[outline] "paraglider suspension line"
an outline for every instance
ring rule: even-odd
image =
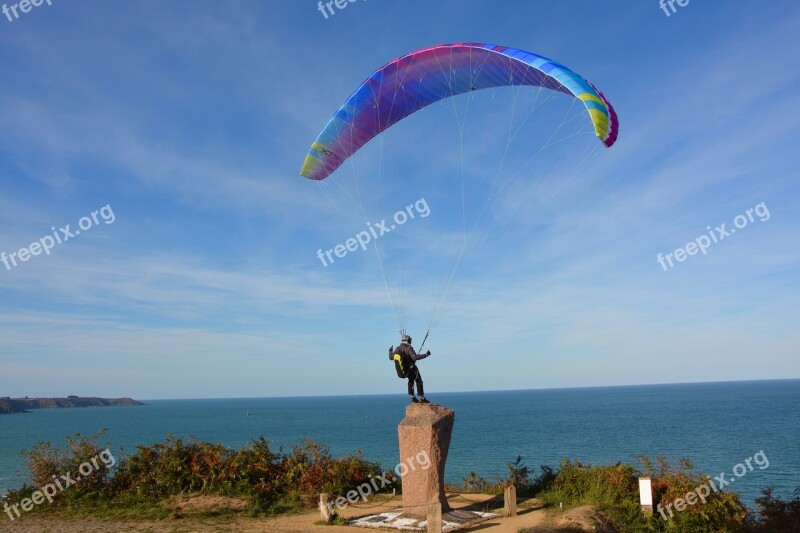
[[[430,329],[428,329],[418,351],[421,353],[425,343],[429,335],[430,331]]]

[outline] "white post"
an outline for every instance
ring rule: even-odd
[[[653,515],[652,489],[650,477],[639,477],[638,482],[639,480],[640,504],[643,513],[649,516]]]

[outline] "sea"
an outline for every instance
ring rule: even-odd
[[[506,473],[506,465],[520,456],[535,474],[541,465],[557,467],[563,459],[578,460],[585,464],[639,463],[638,455],[663,456],[672,461],[687,457],[698,471],[714,476],[724,475],[730,486],[751,509],[762,488],[771,486],[779,497],[792,497],[800,482],[800,380],[754,381],[430,394],[429,400],[455,410],[455,421],[445,474],[447,482],[458,482],[473,472],[491,480]],[[21,450],[30,450],[37,442],[48,441],[63,448],[66,435],[90,435],[107,428],[104,440],[118,459],[136,452],[136,446],[163,442],[169,433],[240,448],[262,435],[277,449],[287,450],[305,437],[326,444],[334,455],[341,456],[360,450],[366,459],[379,462],[385,470],[393,469],[406,458],[399,457],[397,426],[405,414],[408,397],[399,395],[367,395],[355,396],[168,400],[143,400],[144,406],[41,409],[26,414],[0,415],[0,495],[27,482]]]

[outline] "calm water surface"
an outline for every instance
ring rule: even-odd
[[[636,462],[635,454],[688,457],[700,471],[715,476],[724,471],[729,479],[735,466],[763,449],[770,466],[750,472],[731,485],[751,506],[761,487],[772,486],[780,496],[789,496],[800,483],[800,380],[772,381],[493,392],[447,393],[432,395],[431,400],[456,410],[456,419],[446,472],[449,481],[457,481],[473,471],[489,479],[504,473],[506,463],[521,455],[532,468],[541,464],[557,466],[562,458],[578,459],[586,463]],[[396,426],[404,415],[406,396],[375,396],[184,400],[153,400],[140,407],[114,407],[36,410],[28,414],[0,416],[0,492],[20,486],[25,480],[19,451],[45,440],[64,446],[64,436],[78,432],[89,436],[104,427],[116,457],[132,453],[136,445],[162,442],[168,433],[240,447],[263,434],[276,447],[286,447],[306,436],[326,443],[337,456],[361,450],[367,459],[379,462],[387,470],[399,462]]]

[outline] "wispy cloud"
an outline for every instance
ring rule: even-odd
[[[0,32],[4,76],[0,83],[0,251],[13,251],[103,205],[113,204],[118,220],[8,272],[0,265],[0,373],[15,376],[12,394],[48,394],[65,375],[75,387],[112,395],[129,384],[133,396],[221,396],[382,391],[386,368],[375,361],[396,332],[373,249],[323,269],[315,250],[343,241],[364,225],[359,206],[338,196],[336,183],[314,184],[296,175],[309,144],[334,110],[371,71],[398,54],[439,42],[483,38],[546,53],[598,82],[616,105],[623,123],[620,141],[612,150],[596,149],[586,172],[559,183],[555,171],[540,182],[519,180],[490,205],[455,291],[429,344],[440,356],[427,361],[439,388],[453,390],[787,376],[798,371],[792,319],[797,302],[797,233],[800,222],[794,141],[800,131],[795,92],[799,74],[786,65],[799,49],[794,36],[800,13],[792,4],[771,5],[744,17],[744,7],[694,9],[667,23],[654,6],[615,11],[607,6],[520,5],[506,12],[490,2],[435,4],[415,0],[403,6],[366,6],[325,22],[310,4],[140,3],[113,7],[99,2],[57,6]],[[424,195],[431,205],[432,218],[386,238],[386,255],[408,250],[408,262],[387,264],[391,293],[405,299],[413,326],[424,330],[449,258],[457,257],[464,238],[460,231],[458,129],[443,124],[455,114],[432,108],[367,147],[356,162],[365,197],[380,198],[365,215],[381,217]],[[670,272],[663,272],[654,258],[764,200],[773,217]],[[471,184],[490,184],[497,157],[506,148],[506,128],[485,109],[470,109],[485,119],[469,139],[473,164],[465,173]],[[516,164],[537,147],[533,138],[518,141]],[[508,365],[497,365],[483,354],[500,350]],[[457,353],[472,364],[454,368],[449,353]],[[336,177],[344,188],[355,185],[346,173]],[[351,369],[334,385],[328,374]],[[509,105],[501,91],[484,96]],[[331,362],[330,347],[348,354]],[[754,352],[764,364],[752,367]]]

